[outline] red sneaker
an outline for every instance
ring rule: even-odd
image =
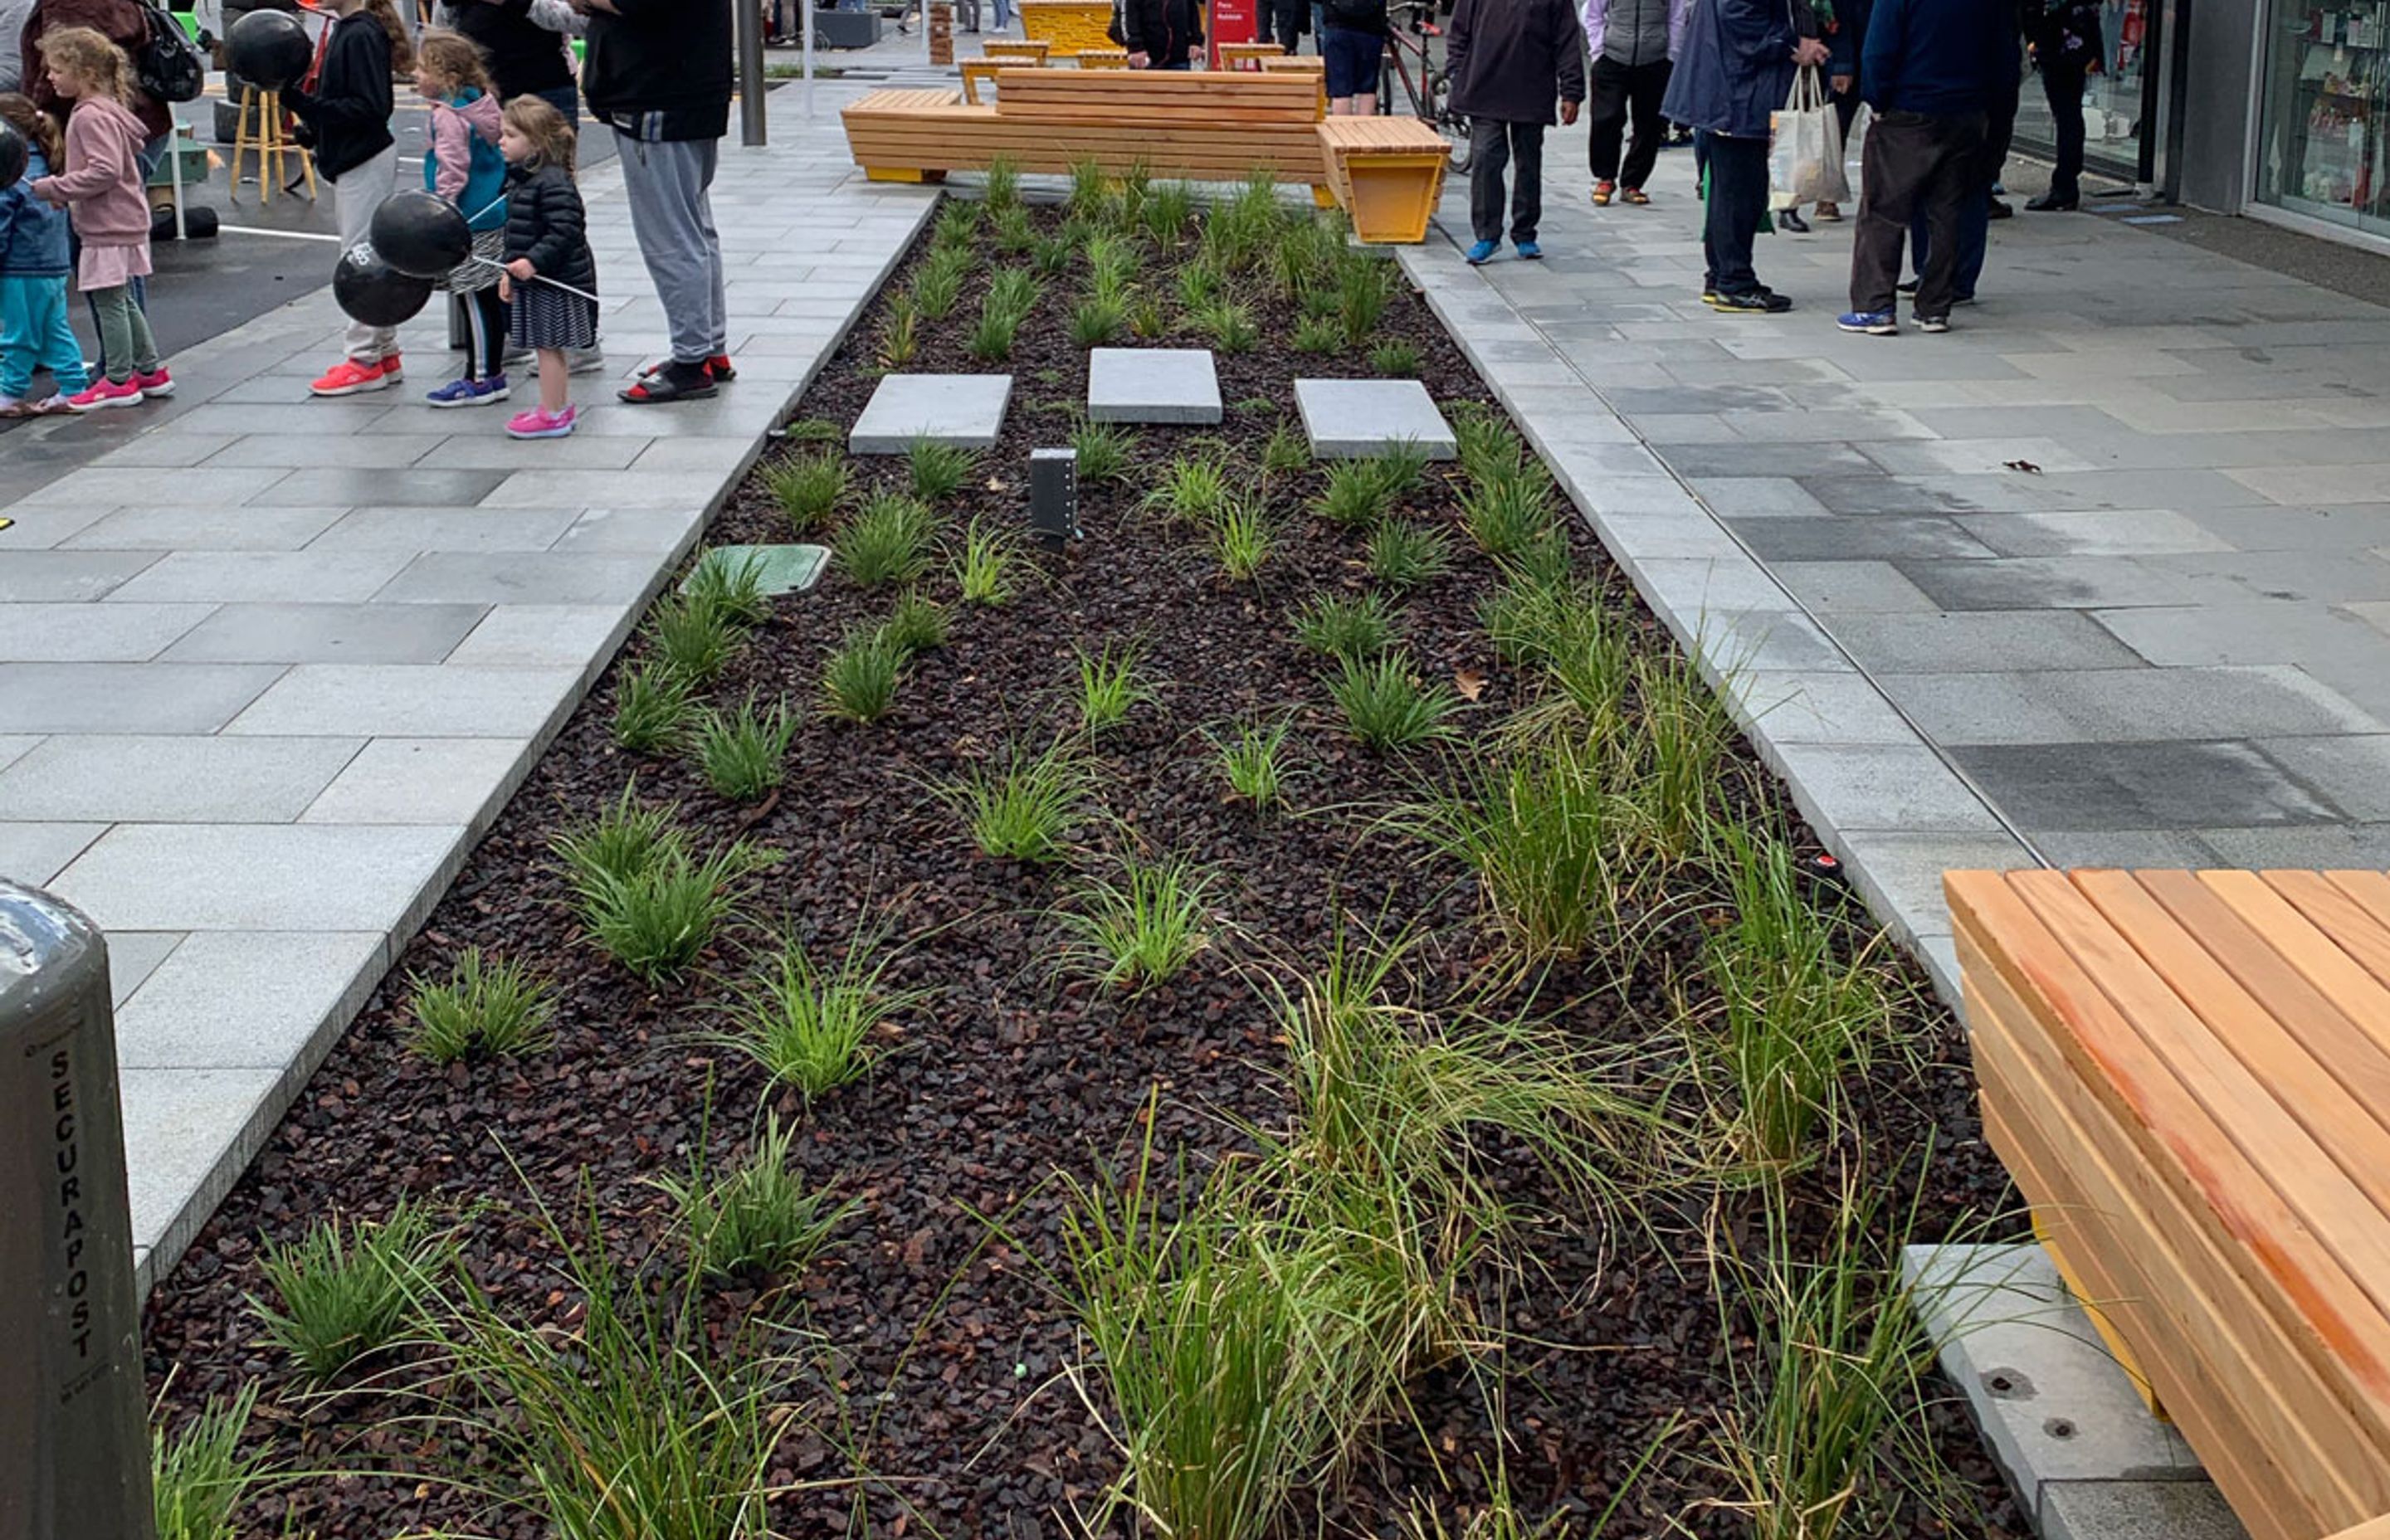
[[[162,365],[148,375],[136,374],[131,382],[139,388],[146,398],[161,399],[170,397],[175,392],[175,384],[166,367]]]
[[[726,353],[710,357],[706,362],[706,368],[713,379],[720,383],[728,383],[737,379],[737,371],[729,355]]]
[[[392,384],[400,382],[404,379],[402,354],[395,351],[382,357],[381,366],[385,378]]]
[[[132,379],[117,384],[102,379],[84,391],[66,399],[67,407],[77,414],[114,407],[127,407],[140,404],[145,398],[142,390]]]
[[[334,398],[383,390],[398,382],[400,376],[391,370],[387,360],[371,365],[362,365],[351,360],[344,360],[311,384],[311,392],[317,397]]]

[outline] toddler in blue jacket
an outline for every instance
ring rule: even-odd
[[[0,189],[0,417],[21,417],[65,412],[64,397],[82,391],[88,383],[81,349],[69,320],[70,232],[68,212],[33,195],[32,181],[51,174],[62,162],[62,137],[58,126],[21,94],[0,94],[0,117],[23,135],[29,149],[25,174],[13,186]],[[38,404],[28,400],[36,368],[49,369],[56,391]]]

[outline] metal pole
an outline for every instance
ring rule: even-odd
[[[816,19],[817,8],[816,0],[799,0],[802,38],[803,61],[802,66],[803,115],[809,122],[816,117],[815,51]]]
[[[767,142],[765,57],[759,0],[727,0],[733,6],[740,97],[741,144],[748,148],[764,147]]]
[[[43,892],[0,879],[0,1340],[10,1346],[0,1357],[0,1540],[152,1540],[154,1528],[139,1327],[106,947],[99,930],[84,916]]]

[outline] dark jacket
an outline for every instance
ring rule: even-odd
[[[1556,100],[1581,104],[1586,94],[1585,41],[1580,19],[1570,0],[1458,0],[1446,30],[1446,69],[1453,82],[1449,105],[1455,113],[1517,122],[1554,123]]]
[[[1825,38],[1831,52],[1828,75],[1853,77],[1855,90],[1864,92],[1863,52],[1871,19],[1874,0],[1834,0],[1832,19],[1825,22]]]
[[[517,167],[509,173],[509,195],[505,252],[507,262],[527,257],[540,275],[589,292],[597,292],[594,258],[586,239],[585,207],[571,175],[560,167],[552,165],[528,172]]]
[[[1123,45],[1131,53],[1149,54],[1150,66],[1159,69],[1188,58],[1189,50],[1204,43],[1203,6],[1195,0],[1123,0],[1118,19]]]
[[[583,86],[592,115],[643,143],[718,139],[727,133],[733,83],[731,0],[613,0],[618,14],[590,13]]]
[[[394,144],[389,122],[394,109],[392,49],[388,34],[369,12],[361,10],[337,21],[331,32],[313,89],[286,86],[281,98],[310,133],[318,171],[333,181],[366,162]]]
[[[1902,111],[1938,116],[1960,116],[1986,110],[2004,32],[1998,6],[1990,0],[1878,0],[1866,35],[1860,77],[1863,98],[1879,112]]]
[[[456,30],[474,42],[484,53],[490,76],[501,99],[572,86],[573,79],[559,34],[534,24],[530,16],[531,0],[460,0],[448,10]]]
[[[54,173],[39,144],[29,144],[25,175],[15,185],[0,188],[0,277],[63,277],[71,272],[70,221],[67,212],[52,207],[32,190],[32,182]]]
[[[26,18],[20,39],[23,91],[45,111],[62,122],[69,117],[72,102],[59,96],[48,76],[38,45],[44,33],[76,27],[93,28],[134,57],[148,44],[148,32],[147,11],[136,0],[37,0]],[[140,122],[148,140],[166,133],[172,122],[167,108],[136,90],[127,104]]]
[[[2022,9],[2024,36],[2034,46],[2037,65],[2093,72],[2101,70],[2104,51],[2100,0],[2024,0]]]
[[[1738,137],[1768,137],[1772,113],[1781,109],[1791,90],[1795,69],[1792,53],[1799,39],[1818,36],[1816,18],[1806,0],[1693,0],[1683,45],[1663,100],[1663,116],[1684,126]]]

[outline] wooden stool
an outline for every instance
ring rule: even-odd
[[[1045,41],[991,40],[983,44],[983,55],[985,58],[1042,66],[1047,62],[1050,45]]]
[[[984,59],[962,60],[959,65],[961,76],[963,98],[966,103],[974,106],[982,104],[982,82],[993,86],[999,70],[1007,65],[1006,59]]]
[[[1286,57],[1282,48],[1276,43],[1222,43],[1217,49],[1220,68],[1226,70],[1259,70],[1264,68],[1263,60],[1270,57]]]
[[[257,156],[261,202],[269,204],[276,189],[286,185],[282,177],[285,154],[298,157],[310,201],[315,201],[318,191],[312,157],[304,148],[289,141],[283,131],[284,115],[278,90],[265,90],[245,85],[241,94],[236,137],[229,172],[229,200],[237,204],[244,156],[253,149]]]
[[[1076,58],[1077,66],[1082,70],[1128,70],[1127,50],[1120,47],[1086,48],[1077,51]]]

